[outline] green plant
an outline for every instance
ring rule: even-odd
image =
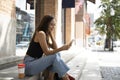
[[[120,39],[120,0],[101,0],[101,6],[100,4],[99,8],[102,8],[101,15],[95,22],[96,26],[96,30],[98,30],[100,34],[106,34],[106,40],[104,41],[108,41],[105,43],[105,49],[106,47],[110,50],[108,51],[113,51],[113,44],[111,44],[114,38],[115,39]]]

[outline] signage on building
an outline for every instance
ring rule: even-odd
[[[62,8],[74,8],[75,6],[75,0],[62,0]]]

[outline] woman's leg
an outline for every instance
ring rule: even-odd
[[[25,71],[26,75],[33,75],[38,74],[44,70],[49,66],[52,65],[56,57],[56,55],[50,55],[48,56],[44,56],[39,59],[36,59],[29,56],[25,57],[24,62],[26,65]]]
[[[44,76],[44,80],[54,80],[54,72],[52,72],[47,69],[46,69],[42,72],[42,76]]]
[[[47,68],[52,72],[58,73],[58,76],[61,77],[65,75],[69,69],[68,67],[63,61],[60,57],[59,53],[56,54],[56,59],[54,61],[53,65],[51,67]]]
[[[69,69],[65,63],[64,64],[63,59],[62,61],[59,55],[60,54],[52,54],[54,55],[45,56],[39,59],[35,60],[31,61],[33,60],[29,61],[28,62],[25,58],[25,64],[27,65],[26,68],[27,68],[26,73],[28,73],[30,75],[34,75],[39,73],[46,69],[47,67],[51,66],[51,71],[58,73],[59,77],[63,77],[67,72]]]
[[[49,71],[49,74],[47,80],[54,80],[54,72]]]

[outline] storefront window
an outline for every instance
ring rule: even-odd
[[[33,13],[26,11],[27,12],[19,10],[17,12],[16,10],[16,15],[17,19],[16,24],[16,48],[25,48],[23,47],[27,48],[32,37],[34,30],[35,26],[34,25],[34,19],[35,15],[34,14],[34,10]],[[20,17],[21,15],[21,19]]]

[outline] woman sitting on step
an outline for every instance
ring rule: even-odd
[[[55,21],[54,17],[50,16],[51,15],[47,15],[45,16],[44,16],[40,23],[40,25],[36,28],[35,32],[31,41],[25,57],[24,60],[25,66],[26,64],[25,71],[25,75],[29,75],[27,76],[33,75],[40,74],[38,73],[45,71],[43,70],[47,69],[51,72],[53,73],[51,74],[50,74],[48,78],[49,80],[53,80],[54,74],[55,73],[57,73],[59,77],[63,80],[74,80],[74,78],[70,77],[67,73],[67,72],[69,69],[67,66],[60,57],[59,52],[64,50],[68,50],[71,46],[72,44],[72,40],[70,43],[66,44],[59,48],[58,48],[53,36],[52,32],[53,32],[55,25]],[[51,44],[50,42],[51,40]],[[51,48],[53,49],[50,49]]]

